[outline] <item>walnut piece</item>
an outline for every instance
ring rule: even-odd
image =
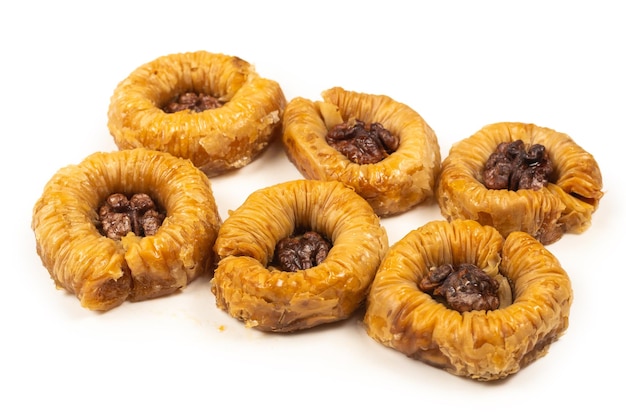
[[[490,189],[506,189],[514,191],[521,189],[538,190],[547,185],[554,171],[552,162],[549,157],[545,146],[541,144],[532,144],[526,148],[522,139],[514,141],[500,143],[495,152],[491,154],[486,163],[483,173],[483,179],[486,187]]]
[[[339,151],[348,158],[351,162],[359,164],[373,164],[381,161],[397,150],[400,140],[378,122],[366,123],[360,120],[356,119],[357,120],[344,122],[333,127],[326,136],[326,140],[331,146]]]
[[[475,310],[493,310],[498,308],[500,304],[498,295],[499,283],[474,264],[468,263],[463,263],[457,266],[448,263],[434,268],[417,284],[422,290],[436,297],[441,297],[447,306],[460,312],[465,312]]]
[[[207,94],[190,91],[176,96],[170,101],[162,107],[163,111],[167,113],[172,113],[187,110],[197,113],[221,107],[223,104],[219,99]]]
[[[276,264],[284,271],[294,272],[300,270],[304,270],[319,265],[325,260],[332,245],[320,234],[314,231],[308,231],[304,233],[284,238],[277,243],[275,255]]]

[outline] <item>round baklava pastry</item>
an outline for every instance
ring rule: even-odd
[[[434,131],[415,110],[386,96],[354,92],[335,87],[322,92],[323,101],[312,101],[298,96],[287,104],[283,120],[283,143],[289,158],[305,178],[319,180],[336,180],[348,185],[369,202],[379,216],[389,216],[402,213],[432,197],[441,161],[439,145]]]
[[[601,170],[595,158],[579,146],[567,135],[548,128],[522,123],[503,122],[486,126],[473,135],[453,145],[443,163],[436,191],[437,200],[445,219],[470,219],[494,227],[505,236],[514,231],[527,232],[545,245],[555,242],[568,232],[581,233],[590,227],[592,215],[596,210],[603,195]]]
[[[208,177],[188,160],[162,152],[139,148],[132,150],[93,153],[78,164],[63,167],[49,180],[33,208],[32,227],[35,235],[37,252],[56,285],[77,296],[84,308],[100,311],[110,310],[126,301],[139,301],[167,295],[184,288],[191,281],[203,274],[212,272],[215,260],[212,250],[221,222]]]
[[[217,306],[248,326],[262,331],[291,332],[346,319],[358,308],[362,306],[379,264],[388,248],[387,233],[371,206],[349,187],[338,181],[319,181],[302,179],[286,182],[255,191],[225,220],[216,240],[215,249],[219,261],[212,280],[212,288]]]
[[[112,96],[108,112],[108,127],[119,149],[129,149],[141,147],[168,152],[173,155],[189,159],[209,176],[215,176],[227,171],[243,167],[253,161],[272,141],[280,136],[282,116],[286,101],[280,85],[275,81],[260,77],[251,64],[237,57],[201,51],[166,55],[140,66],[118,84]]]
[[[555,257],[541,243],[525,232],[515,231],[505,238],[494,228],[469,220],[441,221],[430,222],[410,232],[389,249],[371,286],[364,321],[367,333],[375,340],[408,356],[457,375],[483,381],[502,379],[517,372],[523,367],[546,354],[550,345],[563,335],[567,329],[573,294],[569,277]]]

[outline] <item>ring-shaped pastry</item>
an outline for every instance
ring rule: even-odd
[[[420,115],[408,106],[386,96],[352,92],[336,87],[322,92],[323,102],[315,102],[299,97],[293,99],[287,105],[283,119],[283,141],[288,157],[305,178],[319,180],[336,180],[348,185],[368,201],[379,216],[390,216],[404,212],[433,196],[436,177],[439,173],[441,160],[439,146],[435,133]],[[399,139],[399,148],[382,160],[373,164],[357,164],[327,143],[326,136],[332,127],[354,118],[369,123],[379,123]]]
[[[536,359],[546,354],[550,345],[566,332],[573,293],[569,277],[555,257],[538,241],[525,232],[513,232],[505,239],[493,228],[468,220],[456,220],[449,223],[445,221],[432,221],[412,231],[390,248],[375,277],[368,298],[364,323],[368,334],[375,340],[408,356],[457,375],[485,381],[501,379],[515,373]],[[491,276],[501,275],[509,281],[512,292],[512,303],[493,310],[473,310],[460,313],[421,290],[417,283],[435,267],[447,264],[472,263]]]
[[[212,281],[217,306],[249,326],[263,331],[288,332],[305,329],[347,318],[364,303],[369,287],[381,260],[388,248],[387,232],[369,204],[351,189],[338,181],[295,180],[261,189],[252,193],[240,207],[232,212],[224,222],[215,244],[215,251],[219,259]],[[278,242],[299,229],[314,231],[330,239],[332,247],[324,261],[311,268],[295,271],[284,271],[270,265]]]
[[[505,237],[514,230],[528,233],[546,245],[558,241],[566,232],[581,233],[590,227],[592,215],[596,210],[603,195],[601,171],[594,157],[579,146],[566,134],[532,124],[504,122],[486,126],[473,135],[453,145],[443,163],[436,190],[437,200],[445,219],[470,219],[497,228]],[[555,172],[555,179],[539,190],[521,189],[516,191],[488,189],[484,184],[482,172],[486,162],[500,143],[519,140],[529,145],[540,144],[544,146],[552,162]]]
[[[221,223],[208,177],[186,159],[178,158],[166,153],[138,148],[140,149],[94,153],[78,164],[63,167],[49,180],[33,209],[32,224],[39,256],[57,286],[75,294],[85,308],[102,311],[116,307],[126,300],[138,301],[170,294],[185,287],[189,282],[213,269],[215,259],[212,249]],[[152,197],[165,211],[166,217],[154,235],[141,237],[131,232],[118,240],[105,237],[98,228],[99,220],[98,208],[113,193],[133,194],[144,193]]]
[[[112,96],[108,112],[108,127],[119,149],[129,149],[141,147],[168,152],[173,155],[189,159],[210,177],[247,165],[280,134],[282,115],[286,101],[281,88],[277,82],[259,76],[251,64],[237,57],[203,51],[167,55],[140,66],[117,86]],[[199,112],[188,110],[167,113],[162,109],[171,99],[188,92],[209,95],[224,104],[220,107]]]

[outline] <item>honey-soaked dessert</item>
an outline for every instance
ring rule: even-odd
[[[516,373],[523,367],[547,354],[550,345],[562,336],[568,328],[573,292],[569,277],[556,258],[544,245],[525,232],[514,231],[505,238],[494,228],[469,220],[432,221],[410,232],[390,248],[379,268],[368,296],[364,322],[368,335],[375,340],[408,356],[456,375],[482,381],[499,380]]]
[[[126,301],[140,301],[170,294],[185,288],[187,284],[201,275],[212,273],[215,258],[212,250],[221,222],[208,177],[188,160],[162,152],[139,148],[131,150],[93,153],[78,164],[62,168],[49,180],[33,208],[32,227],[35,235],[37,252],[56,285],[75,295],[86,309],[102,311],[110,310]]]
[[[260,77],[253,65],[237,57],[203,51],[196,51],[162,56],[137,68],[114,89],[108,112],[108,127],[119,149],[129,149],[141,147],[168,152],[173,155],[189,159],[210,177],[248,165],[274,140],[280,136],[282,117],[286,101],[280,85],[275,81]]]
[[[335,87],[322,92],[323,101],[313,101],[299,97],[294,98],[286,106],[283,124],[283,141],[288,157],[305,178],[319,180],[336,180],[350,186],[370,204],[379,216],[390,216],[402,213],[433,197],[435,181],[440,169],[441,160],[438,142],[435,133],[419,114],[411,108],[386,96],[354,92]]]
[[[557,241],[566,233],[583,233],[591,224],[591,217],[598,207],[603,194],[601,171],[595,158],[579,146],[567,135],[551,129],[530,124],[504,122],[486,126],[472,136],[453,145],[443,163],[436,190],[437,200],[443,216],[448,220],[469,219],[494,227],[505,236],[514,231],[522,231],[528,233],[546,245]]]
[[[388,248],[387,234],[378,217],[366,201],[343,183],[335,181],[293,180],[255,191],[224,221],[214,246],[219,261],[211,283],[217,306],[248,326],[259,330],[284,333],[305,329],[348,318],[364,301],[379,264]]]

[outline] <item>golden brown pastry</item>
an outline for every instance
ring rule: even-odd
[[[219,259],[212,282],[212,288],[218,307],[251,327],[264,331],[287,332],[309,328],[347,318],[363,303],[377,268],[388,247],[388,236],[370,205],[350,188],[336,181],[295,180],[265,188],[252,193],[240,207],[231,213],[222,226],[215,244],[215,251]],[[304,241],[305,245],[299,248],[296,243]]]
[[[139,67],[117,86],[112,96],[108,113],[108,127],[119,149],[130,149],[140,147],[169,152],[173,155],[189,159],[209,176],[214,176],[249,164],[276,136],[280,135],[282,115],[286,102],[283,92],[277,82],[260,77],[251,64],[237,57],[203,51],[166,55]]]
[[[212,271],[215,259],[212,249],[221,223],[208,177],[187,160],[166,153],[139,148],[108,153],[98,152],[87,157],[80,164],[63,167],[49,180],[33,209],[32,224],[36,240],[37,252],[56,285],[76,295],[86,309],[104,311],[116,307],[126,300],[137,301],[170,294],[185,287],[189,282],[201,275]]]
[[[303,98],[294,98],[286,106],[283,123],[283,143],[289,158],[305,178],[320,180],[336,180],[348,185],[368,201],[379,216],[387,216],[402,213],[433,196],[435,181],[439,171],[441,160],[439,146],[435,133],[418,113],[406,105],[395,101],[386,96],[352,92],[336,87],[322,92],[323,101],[314,102]],[[378,124],[377,130],[382,131],[382,135],[375,136],[382,139],[363,138],[373,124]],[[345,127],[335,135],[331,134],[340,126]],[[381,158],[373,158],[371,148],[375,148],[374,155],[379,154]],[[347,141],[343,139],[351,129]],[[355,126],[360,130],[354,135]],[[396,142],[388,148],[388,142]]]
[[[558,261],[540,242],[523,232],[513,232],[505,239],[493,228],[468,220],[456,220],[449,223],[445,221],[432,221],[412,231],[390,248],[377,273],[369,293],[364,321],[367,332],[373,339],[406,355],[457,375],[485,381],[500,379],[515,373],[536,359],[546,354],[551,343],[564,334],[568,326],[570,308],[573,296],[570,280]],[[442,267],[463,266],[474,265],[495,282],[500,304],[484,309],[457,309],[455,301],[463,291],[465,300],[480,295],[475,289],[482,289],[465,270],[458,275],[437,275]],[[435,277],[440,290],[432,292],[423,284]]]
[[[531,124],[502,122],[486,126],[472,136],[453,145],[448,155],[443,162],[436,192],[442,214],[447,219],[471,219],[498,229],[505,237],[513,231],[525,231],[544,244],[550,244],[560,239],[565,232],[580,233],[587,229],[603,195],[601,171],[594,157],[579,146],[566,134]],[[514,153],[523,152],[530,166],[527,171],[511,170],[508,162],[501,164],[503,156],[492,156],[502,144],[508,144],[509,161]],[[553,169],[541,186],[539,179],[529,178],[547,168],[538,167],[535,154],[542,146]],[[504,179],[504,188],[491,188],[487,186],[487,179],[498,180],[498,175],[500,180]],[[492,174],[486,175],[485,169],[489,162]],[[525,149],[513,149],[517,143],[522,144]],[[507,181],[516,187],[506,187]],[[520,187],[527,182],[527,188]]]

